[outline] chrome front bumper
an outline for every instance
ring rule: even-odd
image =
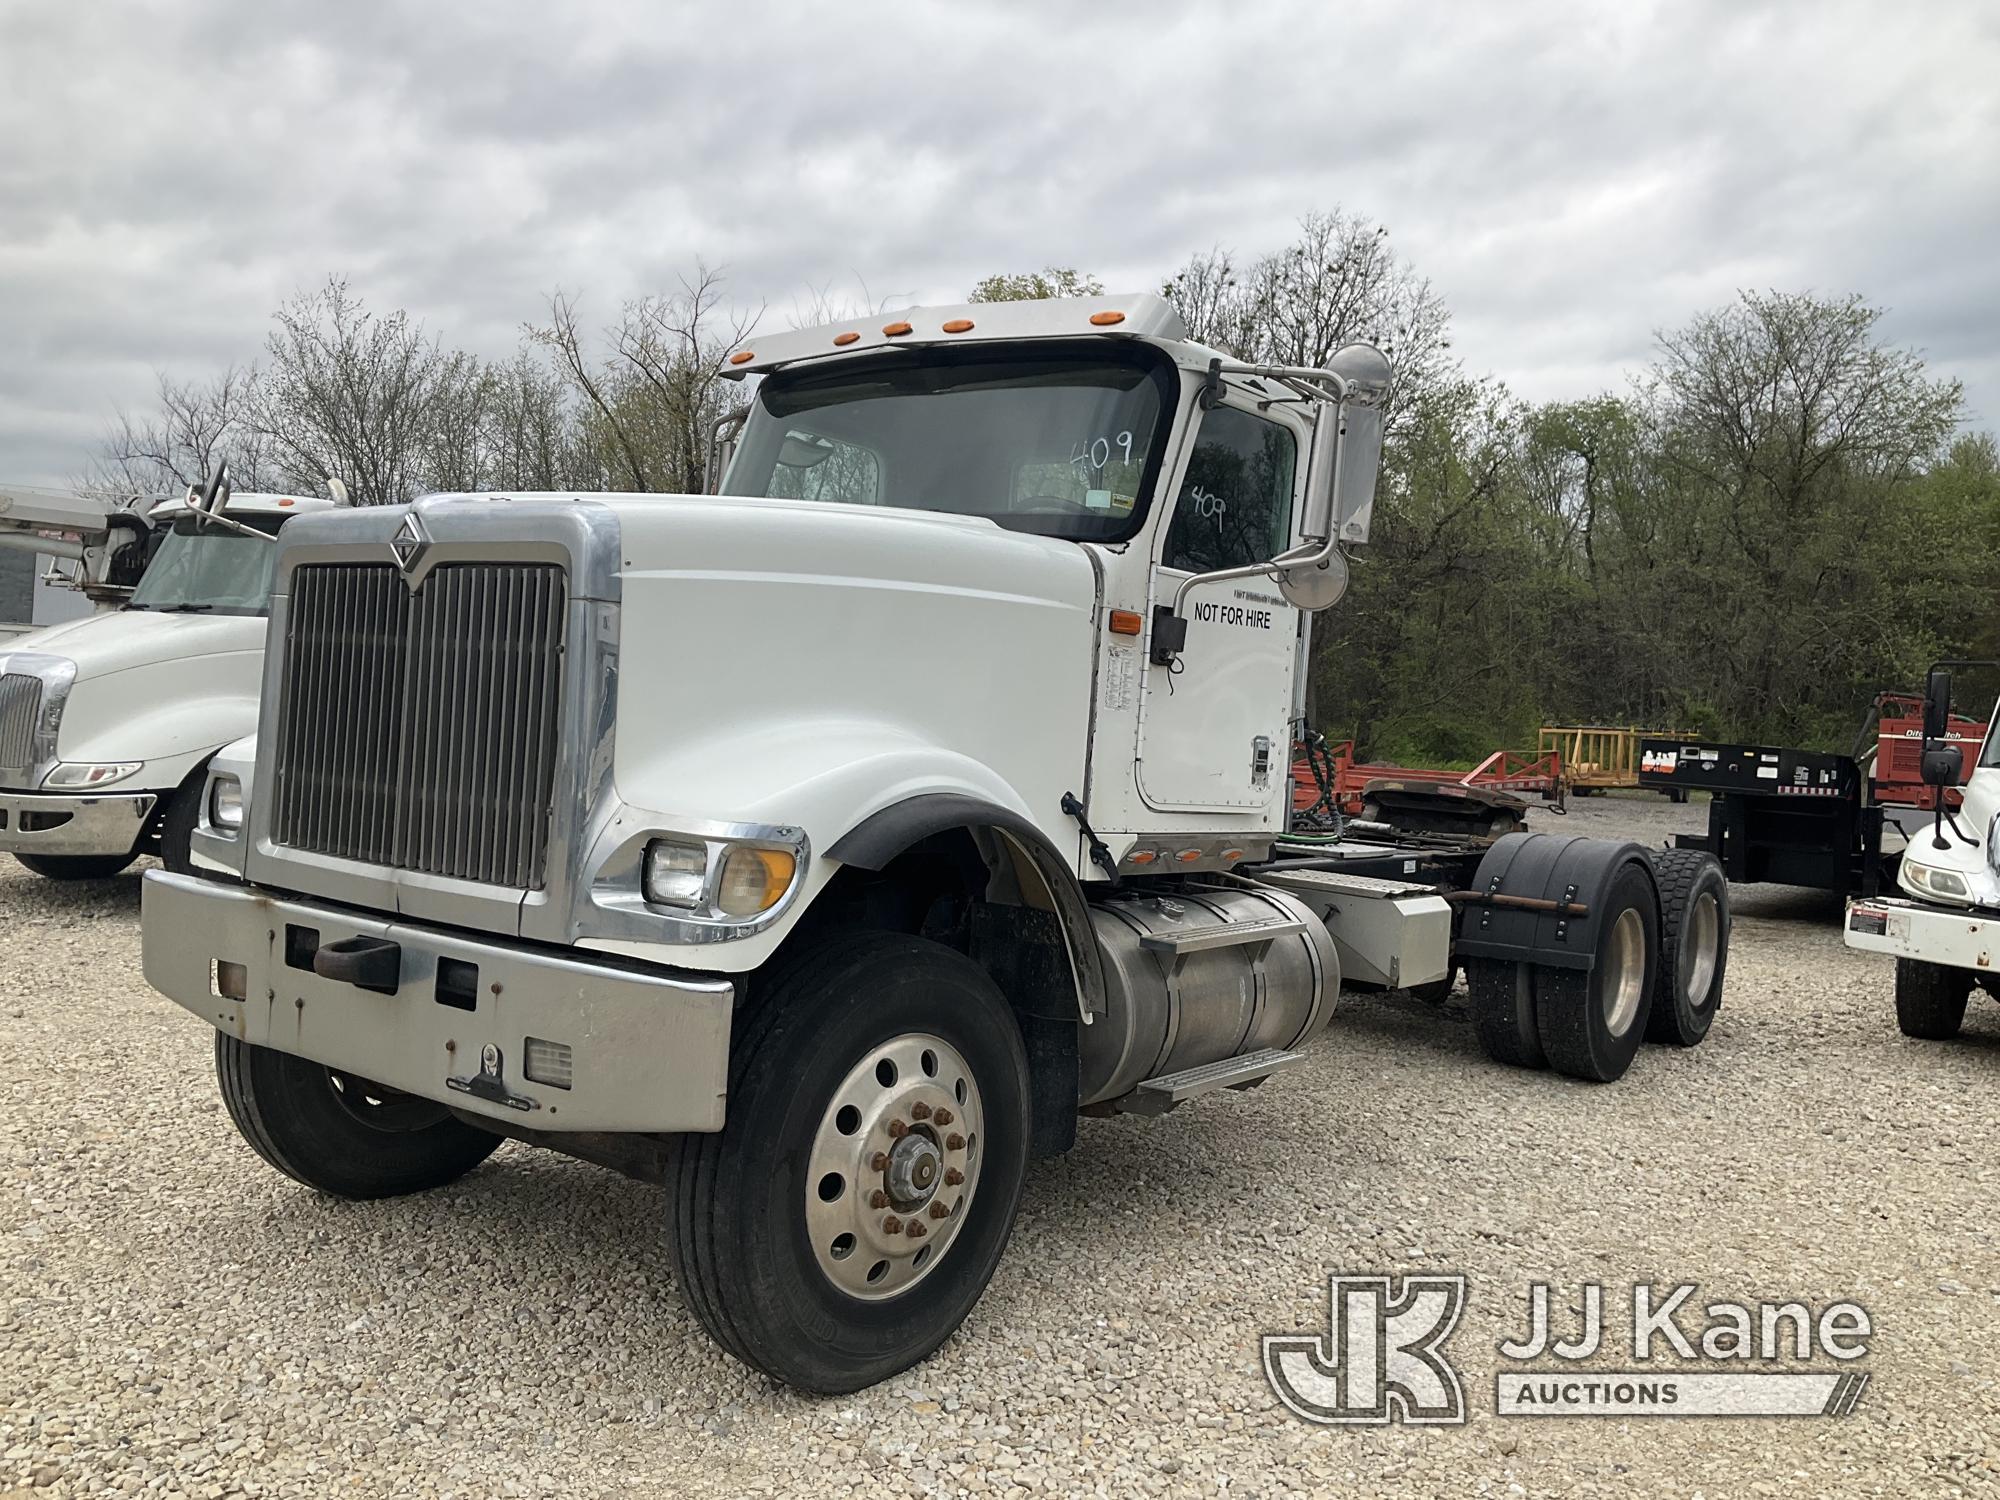
[[[0,790],[0,851],[49,856],[111,856],[133,851],[159,798],[153,793],[71,796]]]
[[[153,987],[217,1028],[251,1043],[312,1060],[459,1109],[542,1131],[713,1132],[723,1125],[734,988],[728,981],[616,969],[563,955],[281,898],[247,887],[151,870],[143,883],[143,972]],[[352,937],[396,944],[394,993],[383,993],[313,971],[312,953]],[[528,1078],[531,1038],[539,1058],[566,1056],[569,1087]]]

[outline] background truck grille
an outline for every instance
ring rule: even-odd
[[[26,770],[34,761],[35,726],[41,703],[42,683],[39,677],[18,673],[0,674],[0,768]]]
[[[438,564],[415,593],[389,564],[314,564],[296,568],[286,633],[272,835],[277,844],[356,861],[510,887],[542,887],[561,700],[566,579],[555,565]]]

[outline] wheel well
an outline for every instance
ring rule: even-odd
[[[1015,836],[995,828],[956,827],[925,835],[874,869],[847,863],[836,872],[766,967],[771,969],[792,946],[841,929],[901,932],[943,944],[967,956],[988,973],[1014,1010],[1029,1055],[1033,1155],[1057,1155],[1073,1144],[1078,1093],[1076,1033],[1082,1006],[1076,956],[1043,871]]]
[[[174,789],[158,796],[141,835],[142,844],[158,845],[170,806],[192,787],[198,792],[206,780],[214,755],[213,752],[199,760]]]

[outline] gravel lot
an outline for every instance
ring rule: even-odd
[[[208,1030],[146,988],[139,970],[138,878],[64,889],[3,864],[0,894],[0,1494],[507,1495],[1150,1493],[1501,1495],[1979,1494],[2000,1487],[1999,1006],[1976,1000],[1960,1043],[1905,1042],[1892,1021],[1889,963],[1843,949],[1836,901],[1773,888],[1740,888],[1726,1004],[1707,1045],[1688,1054],[1647,1047],[1624,1083],[1606,1089],[1493,1067],[1480,1055],[1458,995],[1441,1015],[1404,996],[1350,997],[1310,1066],[1255,1092],[1203,1101],[1157,1123],[1085,1121],[1077,1152],[1036,1170],[1002,1271],[958,1338],[908,1377],[853,1398],[816,1402],[773,1387],[715,1351],[684,1308],[666,1263],[661,1195],[599,1170],[514,1145],[437,1195],[368,1206],[327,1202],[267,1170],[237,1138],[215,1098]],[[1696,1280],[1713,1296],[1861,1300],[1876,1317],[1871,1388],[1846,1420],[1512,1422],[1493,1417],[1494,1341],[1517,1332],[1529,1280],[1608,1283]],[[1327,1273],[1426,1269],[1468,1272],[1472,1302],[1449,1347],[1465,1375],[1473,1420],[1460,1429],[1311,1429],[1280,1408],[1258,1369],[1259,1334],[1324,1328]],[[1565,827],[1658,840],[1705,810],[1622,796],[1579,804]],[[1623,1311],[1608,1317],[1607,1343],[1625,1339]]]

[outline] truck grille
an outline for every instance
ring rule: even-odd
[[[0,768],[27,770],[34,761],[35,726],[41,703],[42,683],[39,677],[18,673],[0,674]]]
[[[438,564],[414,593],[389,564],[313,564],[295,570],[284,650],[272,836],[279,845],[361,862],[503,886],[540,888],[543,884],[561,699],[566,582],[562,569],[551,565]]]

